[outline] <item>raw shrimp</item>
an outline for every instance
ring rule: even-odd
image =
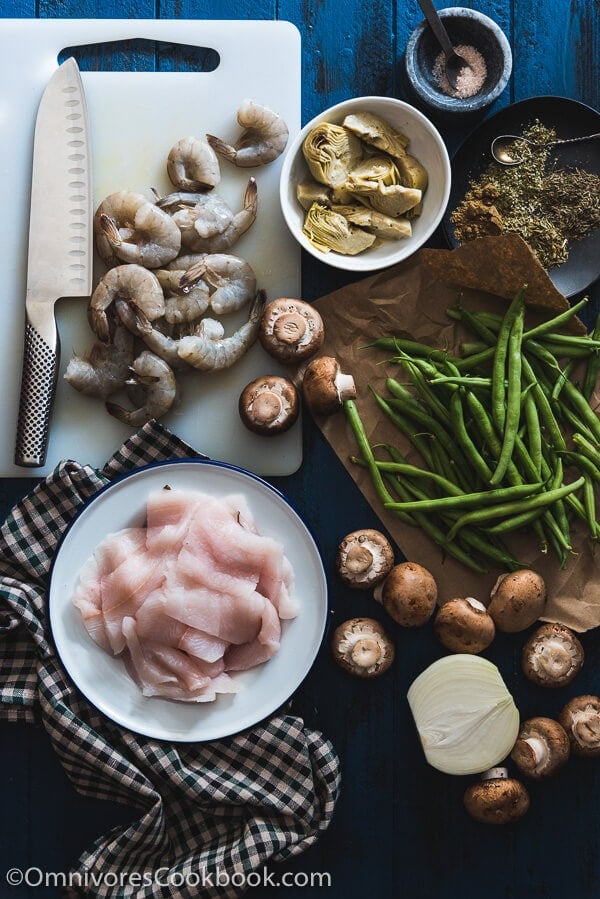
[[[180,324],[193,321],[200,317],[207,309],[209,305],[209,287],[205,282],[199,281],[194,287],[183,289],[180,284],[181,277],[184,273],[185,268],[172,270],[156,270],[155,273],[163,290],[165,298],[165,319],[170,324]]]
[[[219,371],[230,367],[244,355],[256,340],[266,297],[264,291],[259,291],[252,304],[248,320],[230,336],[225,337],[222,324],[212,319],[203,319],[198,325],[193,335],[182,337],[178,343],[178,355],[196,369],[208,372]]]
[[[121,323],[117,323],[111,330],[110,342],[96,342],[86,356],[73,356],[70,360],[64,375],[65,380],[74,388],[85,395],[106,399],[111,395],[124,387],[134,356],[134,337]]]
[[[243,209],[235,215],[224,201],[215,194],[203,195],[193,207],[182,208],[173,214],[173,219],[181,230],[182,238],[182,247],[194,253],[220,253],[228,251],[252,225],[256,218],[258,206],[257,185],[255,178],[250,178],[245,191]]]
[[[164,332],[160,327],[155,327],[142,310],[133,303],[122,300],[116,300],[116,309],[120,319],[129,331],[142,339],[150,351],[160,357],[174,370],[188,368],[187,364],[178,354],[179,341],[169,334]]]
[[[132,301],[143,310],[147,317],[152,321],[164,315],[165,309],[164,295],[157,277],[150,271],[141,266],[133,264],[124,264],[111,269],[102,276],[91,297],[88,312],[88,318],[91,328],[102,341],[108,341],[110,336],[108,312],[115,300],[119,298]]]
[[[180,280],[183,290],[194,287],[198,282],[203,281],[213,288],[210,299],[211,308],[218,315],[236,311],[252,299],[256,291],[256,277],[249,263],[240,257],[227,254],[203,254],[185,271]]]
[[[112,194],[103,200],[96,212],[94,219],[94,229],[98,251],[104,262],[110,266],[122,262],[141,265],[147,268],[157,268],[165,265],[177,256],[181,247],[181,233],[169,214],[157,206],[143,195],[129,190],[124,190]]]
[[[171,368],[165,361],[149,351],[145,350],[133,361],[131,368],[132,375],[128,383],[136,387],[141,386],[145,391],[145,403],[135,410],[128,410],[110,401],[106,403],[107,411],[121,422],[134,427],[139,427],[152,419],[159,419],[165,415],[173,405],[177,397],[177,386],[174,373]]]
[[[237,122],[244,130],[235,145],[229,145],[219,138],[212,135],[207,135],[207,141],[217,153],[240,167],[252,167],[268,163],[276,159],[283,151],[287,144],[289,132],[286,124],[278,114],[252,100],[246,99],[237,111]]]
[[[169,152],[167,160],[167,170],[169,178],[175,187],[182,191],[203,191],[210,190],[219,184],[221,176],[218,157],[208,142],[190,135],[176,142]]]

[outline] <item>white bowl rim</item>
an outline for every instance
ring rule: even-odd
[[[281,170],[279,190],[281,207],[285,222],[292,235],[308,253],[325,264],[341,270],[361,272],[369,272],[387,268],[410,257],[427,242],[441,222],[449,199],[451,187],[451,168],[448,150],[439,131],[429,118],[412,104],[397,98],[378,95],[368,95],[359,97],[349,98],[323,110],[304,125],[294,138],[286,151]],[[444,170],[444,186],[438,210],[434,218],[423,234],[418,245],[410,250],[406,242],[389,261],[378,260],[374,261],[367,253],[354,256],[347,256],[333,252],[326,254],[316,249],[301,232],[297,230],[289,220],[288,211],[290,205],[287,196],[291,168],[304,139],[312,127],[344,110],[365,106],[374,102],[406,110],[429,131],[438,145]]]

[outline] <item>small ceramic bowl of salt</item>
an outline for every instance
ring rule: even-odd
[[[445,61],[443,52],[428,23],[424,20],[418,25],[409,38],[404,57],[404,64],[406,76],[418,103],[432,110],[452,115],[458,113],[473,113],[487,108],[498,98],[507,85],[512,71],[512,55],[509,43],[504,33],[492,19],[475,10],[458,7],[452,7],[438,11],[455,51],[468,63],[459,72],[455,89],[451,86],[445,74]]]

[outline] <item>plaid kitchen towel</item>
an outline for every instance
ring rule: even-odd
[[[112,723],[87,702],[71,684],[51,644],[46,618],[46,591],[52,558],[65,529],[86,500],[118,474],[156,460],[199,455],[157,423],[152,421],[126,442],[102,470],[65,461],[12,510],[0,532],[0,715],[6,720],[42,721],[73,785],[84,795],[121,801],[140,813],[137,822],[100,837],[83,855],[68,876],[69,896],[115,897],[234,897],[242,894],[268,862],[284,860],[310,846],[330,822],[339,788],[339,763],[331,744],[296,716],[281,714],[251,730],[218,742],[170,744],[141,737]]]

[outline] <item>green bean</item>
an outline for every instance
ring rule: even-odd
[[[594,539],[598,539],[598,531],[599,527],[596,516],[595,494],[594,487],[592,480],[589,476],[586,476],[583,492],[583,502],[589,529]]]
[[[502,480],[512,456],[520,419],[520,409],[522,354],[521,350],[524,316],[524,307],[522,302],[515,314],[508,338],[507,349],[507,371],[508,383],[506,393],[506,408],[498,422],[498,427],[503,429],[503,436],[501,450],[497,465],[490,480],[491,485],[498,485]],[[504,398],[504,376],[494,364],[494,371],[492,389],[492,404],[498,413],[498,409],[494,405],[494,393],[498,393],[495,400],[497,405],[500,397]],[[503,384],[498,392],[496,380],[499,376]]]
[[[371,390],[377,404],[399,431],[405,435],[419,453],[429,468],[433,468],[433,457],[431,451],[431,440],[427,441],[422,434],[416,434],[412,421],[407,418],[390,406],[390,403],[372,389]]]
[[[439,420],[445,424],[449,424],[449,415],[445,406],[431,389],[423,373],[416,364],[409,359],[402,356],[397,358],[408,373],[410,378],[421,397],[430,410],[436,414]]]
[[[586,306],[588,302],[588,298],[584,298],[566,310],[530,329],[524,333],[524,340],[528,340],[535,337],[537,338],[541,334],[547,334],[548,331],[552,331],[556,328],[559,328],[576,315],[580,310]]]
[[[444,359],[447,355],[455,359],[459,358],[440,350],[419,342],[403,338],[391,337],[382,337],[360,348],[375,348],[385,350],[391,352],[404,352],[418,357],[440,359]]]
[[[565,383],[571,376],[576,361],[572,359],[565,367],[559,376],[551,392],[550,399],[555,402],[558,400],[561,391]]]
[[[532,394],[534,399],[541,419],[552,443],[556,449],[566,449],[566,444],[562,432],[558,424],[549,400],[545,393],[535,372],[528,359],[524,356],[522,359],[522,368],[524,379],[531,387]]]
[[[582,393],[588,401],[591,399],[595,388],[600,370],[600,353],[596,353],[589,360],[582,388]],[[600,340],[600,315],[599,313],[592,335],[592,339]]]
[[[494,428],[493,424],[484,406],[474,394],[470,392],[466,394],[467,403],[473,415],[473,419],[476,427],[491,453],[494,459],[498,460],[501,450],[501,443]],[[507,464],[506,477],[510,484],[514,485],[523,483],[523,479],[513,461],[511,461]]]
[[[528,449],[531,457],[535,465],[538,477],[541,478],[542,456],[542,439],[537,407],[531,391],[527,391],[524,403],[524,408]]]
[[[461,393],[457,392],[452,396],[450,403],[450,411],[456,437],[464,452],[467,461],[471,463],[482,481],[487,484],[492,475],[492,471],[472,440],[466,426]]]
[[[487,344],[494,344],[496,340],[496,334],[484,323],[480,319],[477,314],[471,313],[470,311],[459,305],[457,310],[445,310],[450,317],[463,322],[467,328]]]
[[[514,502],[501,503],[482,509],[472,510],[466,513],[457,520],[448,534],[448,538],[452,540],[463,526],[467,525],[480,524],[491,519],[510,516],[524,511],[524,504],[521,500]],[[551,505],[557,500],[563,498],[581,488],[586,479],[582,476],[572,483],[564,485],[556,489],[551,490],[528,497],[526,501],[526,510],[543,509]]]
[[[560,454],[571,462],[584,473],[595,482],[600,484],[600,469],[588,458],[584,455],[580,453],[566,451]]]
[[[450,494],[457,496],[464,495],[464,491],[457,487],[455,483],[440,475],[435,472],[429,471],[410,464],[395,462],[374,461],[380,471],[401,474],[407,477],[422,478],[432,481],[444,489]]]
[[[457,447],[450,434],[443,425],[438,422],[433,416],[411,397],[412,402],[406,398],[400,399],[399,395],[387,400],[387,405],[414,420],[432,433],[439,441],[440,445],[444,447],[450,458],[454,463],[456,470],[461,471],[468,478],[468,467],[459,448]],[[388,389],[393,392],[387,379]]]
[[[600,467],[600,446],[585,438],[585,436],[578,432],[574,432],[572,436],[573,443],[576,445],[581,453],[588,458],[596,465]]]
[[[523,311],[523,289],[515,297],[503,319],[497,340],[493,356],[492,385],[492,419],[498,431],[502,433],[504,429],[506,413],[505,394],[505,381],[509,351],[509,338],[518,314],[522,321]],[[520,333],[522,334],[522,324]]]
[[[479,573],[485,573],[486,568],[456,544],[448,541],[445,533],[431,521],[428,515],[417,511],[413,513],[413,518],[421,529],[437,544],[443,548],[445,552],[452,556],[469,568]],[[406,500],[407,495],[405,487],[398,482],[397,487],[398,494]],[[394,514],[404,514],[399,510],[390,510]]]
[[[438,376],[430,380],[430,384],[451,384],[461,386],[487,388],[487,389],[491,388],[492,382],[492,378],[454,375],[448,376]]]
[[[508,500],[515,500],[530,496],[541,490],[542,484],[538,482],[533,484],[525,484],[466,494],[433,498],[427,500],[403,503],[386,503],[386,508],[399,508],[405,511],[436,511],[442,509],[457,509],[468,508],[486,503],[492,505],[496,503],[504,503]]]
[[[391,496],[387,490],[381,474],[377,468],[372,450],[356,405],[355,400],[346,400],[343,407],[360,451],[367,464],[374,488],[380,500],[384,502],[391,500]]]

